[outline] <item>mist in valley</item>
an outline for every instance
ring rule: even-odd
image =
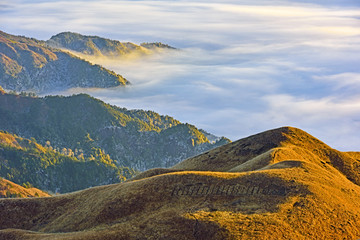
[[[181,121],[190,123],[209,132],[235,140],[267,129],[288,125],[300,128],[316,136],[338,150],[359,150],[360,135],[356,134],[360,129],[360,75],[359,8],[355,2],[347,1],[341,4],[336,1],[329,2],[307,1],[223,1],[55,1],[28,4],[24,0],[3,3],[1,29],[10,33],[30,36],[45,40],[58,32],[71,31],[139,44],[143,42],[162,42],[179,49],[161,51],[151,54],[114,58],[82,56],[92,63],[99,64],[120,74],[133,84],[129,86],[110,89],[74,89],[64,92],[50,93],[67,95],[84,92],[111,104],[132,109],[145,109],[172,116]]]

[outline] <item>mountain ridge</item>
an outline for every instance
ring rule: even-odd
[[[180,163],[171,168],[174,170],[199,170],[241,172],[244,171],[252,171],[275,165],[283,160],[283,156],[292,156],[293,160],[297,159],[302,160],[309,158],[316,160],[323,165],[330,164],[340,171],[356,184],[360,185],[360,159],[357,153],[352,153],[341,152],[333,149],[324,143],[302,130],[292,127],[282,127],[247,137],[219,148],[215,150],[224,154],[219,155],[214,151],[210,151]],[[231,158],[226,155],[233,155],[237,157]],[[234,152],[234,149],[241,149],[241,151]],[[301,150],[305,147],[306,151]],[[225,164],[226,168],[221,167]],[[226,163],[223,160],[226,159]]]
[[[50,47],[58,48],[67,50],[74,51],[81,54],[99,57],[103,56],[108,57],[118,57],[125,56],[131,54],[146,55],[162,49],[169,49],[173,50],[174,48],[166,44],[160,43],[143,43],[139,45],[129,42],[121,42],[117,40],[113,40],[97,36],[93,36],[83,35],[78,33],[72,32],[63,32],[53,36],[48,40],[46,41],[46,45]]]
[[[103,149],[120,166],[125,166],[141,170],[157,167],[168,167],[188,157],[196,155],[204,151],[229,142],[227,138],[221,138],[215,142],[211,143],[202,132],[192,125],[184,124],[169,116],[163,116],[151,111],[133,110],[112,106],[85,94],[75,95],[67,97],[59,96],[48,96],[40,98],[6,94],[0,94],[0,129],[28,138],[33,137],[43,145],[49,140],[54,148],[83,149],[85,157],[90,155],[92,147]]]
[[[6,89],[20,92],[21,91],[48,92],[46,91],[62,90],[74,87],[95,87],[106,88],[120,86],[124,86],[130,83],[126,79],[112,71],[106,69],[99,65],[93,64],[69,53],[56,49],[47,47],[44,42],[31,38],[20,36],[16,36],[0,31],[0,85]]]
[[[132,180],[119,184],[98,187],[45,199],[8,199],[0,200],[0,236],[7,240],[20,235],[22,239],[143,239],[321,239],[356,239],[360,237],[360,187],[345,176],[343,171],[326,162],[324,150],[336,151],[312,136],[294,128],[283,128],[255,135],[223,146],[197,157],[193,160],[189,159],[177,169],[168,169],[169,173],[157,169],[160,174]],[[251,170],[229,172],[233,167],[236,157],[240,165],[253,160],[253,155],[259,156],[267,152],[269,148],[282,149],[281,153],[273,155],[275,161],[268,161],[266,166],[255,167]],[[226,162],[228,158],[220,159],[225,155],[232,156],[229,166],[219,165],[224,171],[210,171],[206,169],[189,170],[184,167],[193,167],[189,162],[197,162],[198,167],[207,165],[203,160],[214,162],[213,155],[219,157],[216,161]],[[348,160],[339,158],[339,162]],[[353,158],[353,163],[360,160]],[[297,151],[296,159],[293,151]],[[29,210],[24,214],[23,209]],[[310,154],[300,155],[306,152]],[[352,157],[359,155],[354,153]]]

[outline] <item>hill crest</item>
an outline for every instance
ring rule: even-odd
[[[265,132],[226,145],[185,161],[182,169],[178,168],[168,169],[148,171],[148,175],[119,184],[98,187],[45,199],[24,199],[0,200],[0,236],[7,240],[19,235],[24,239],[41,239],[45,238],[64,239],[162,239],[323,239],[356,239],[360,237],[360,186],[349,180],[343,171],[334,164],[333,153],[339,157],[338,162],[359,162],[354,158],[346,159],[347,153],[341,153],[329,147],[310,135],[298,129],[286,127]],[[273,159],[253,170],[227,171],[232,169],[236,159],[240,165],[255,158],[271,150],[278,150]],[[184,169],[195,166],[188,163],[196,162],[198,167],[207,165],[205,160],[215,165],[211,156],[217,157],[223,171],[195,170]],[[226,164],[229,153],[243,153],[236,155]],[[359,156],[355,152],[350,157]]]
[[[186,160],[172,167],[171,170],[202,171],[241,172],[260,170],[266,168],[277,167],[276,164],[286,160],[291,160],[296,166],[296,161],[304,161],[324,167],[330,165],[340,171],[350,180],[356,184],[360,185],[360,159],[358,154],[342,152],[333,149],[321,141],[300,129],[292,127],[282,127],[253,135],[228,144]]]

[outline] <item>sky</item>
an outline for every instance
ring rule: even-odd
[[[113,0],[93,1],[52,1],[0,0],[0,31],[45,40],[58,33],[66,31],[77,32],[86,35],[94,35],[122,41],[129,41],[138,44],[142,42],[163,42],[181,50],[167,51],[132,61],[121,59],[90,59],[122,75],[133,84],[127,87],[103,90],[99,89],[73,89],[61,94],[85,92],[108,103],[131,109],[153,110],[161,114],[171,116],[183,122],[187,122],[216,135],[236,140],[266,130],[283,126],[291,126],[301,128],[334,148],[345,151],[360,151],[360,2],[356,0],[310,1],[263,0],[185,1],[117,1]]]

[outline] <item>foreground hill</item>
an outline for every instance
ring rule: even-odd
[[[29,186],[26,187],[26,188],[12,182],[3,178],[0,178],[0,198],[17,198],[38,197],[46,197],[50,196],[49,194],[43,191],[33,187]]]
[[[104,88],[125,85],[129,83],[126,79],[119,75],[98,65],[94,65],[71,54],[52,48],[47,47],[44,43],[35,39],[11,35],[0,31],[0,83],[5,89],[19,91],[27,91],[44,92],[60,90],[76,87],[93,87]]]
[[[299,129],[286,127],[269,131],[226,145],[194,158],[189,159],[171,169],[150,170],[133,180],[124,183],[93,188],[69,194],[49,198],[27,199],[8,199],[0,200],[0,238],[5,239],[358,239],[360,235],[360,188],[357,182],[359,161],[357,153],[340,153]]]
[[[360,185],[360,157],[359,153],[345,153],[335,150],[308,134],[301,130],[293,128],[283,128],[272,131],[269,131],[246,138],[221,147],[215,150],[184,161],[171,168],[175,170],[202,171],[241,172],[259,170],[278,167],[283,165],[294,166],[300,165],[304,162],[309,162],[320,166],[325,169],[330,166],[336,169],[357,185]],[[291,162],[282,162],[285,160],[291,160]]]
[[[68,32],[64,32],[53,36],[45,43],[49,46],[56,48],[66,49],[69,50],[86,55],[90,55],[100,57],[100,56],[113,57],[118,57],[125,56],[131,54],[143,55],[144,54],[149,54],[154,51],[161,49],[174,49],[174,48],[162,43],[144,43],[140,45],[135,44],[130,42],[121,42],[116,40],[112,40],[96,36],[88,36],[82,35],[78,33]]]
[[[56,149],[60,150],[64,148],[69,149],[73,152],[80,151],[84,153],[85,158],[90,156],[94,148],[98,148],[110,155],[111,159],[115,160],[118,166],[125,166],[142,170],[157,167],[169,167],[187,158],[229,142],[229,140],[222,138],[215,142],[210,142],[206,136],[194,126],[187,124],[183,124],[169,116],[162,116],[154,112],[139,110],[129,110],[110,105],[84,94],[69,97],[49,96],[42,98],[26,97],[8,94],[0,92],[0,129],[13,133],[26,138],[35,138],[42,146],[47,144]]]
[[[50,145],[43,146],[37,143],[35,139],[31,140],[22,138],[0,130],[0,176],[6,178],[19,184],[32,185],[41,189],[53,192],[59,192],[61,193],[70,192],[94,186],[120,182],[135,175],[135,171],[126,167],[118,167],[113,160],[100,149],[96,148],[92,148],[90,155],[84,157],[83,153],[78,151],[75,153],[68,149],[63,149],[57,153]]]

